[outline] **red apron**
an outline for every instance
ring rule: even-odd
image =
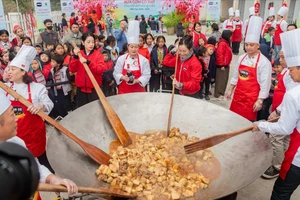
[[[242,25],[240,22],[235,25],[235,29],[232,34],[232,42],[241,42],[242,40]]]
[[[285,153],[285,157],[281,166],[280,175],[280,177],[284,180],[286,176],[286,175],[290,168],[296,154],[300,146],[300,134],[297,130],[296,127],[293,132],[290,136],[290,142],[288,150]]]
[[[257,100],[259,94],[260,88],[260,86],[257,80],[257,69],[258,63],[260,59],[260,54],[259,52],[256,62],[255,66],[250,67],[242,64],[243,61],[247,55],[247,54],[244,56],[240,63],[239,68],[239,75],[238,80],[234,94],[234,95],[230,108],[230,110],[242,116],[251,121],[252,121],[256,120],[257,114],[257,112],[253,112],[253,106],[254,104]]]
[[[274,35],[274,45],[279,46],[281,46],[281,43],[280,34],[284,32],[283,31],[280,26],[282,22],[282,19],[279,24],[278,22],[276,25],[276,27]]]
[[[118,90],[118,94],[132,93],[137,92],[146,92],[145,88],[143,87],[139,84],[138,83],[133,85],[129,85],[124,81],[123,80],[119,86]],[[139,69],[137,70],[133,70],[131,71],[133,75],[134,77],[135,75],[135,79],[137,79],[142,76],[142,71],[140,65],[139,54],[138,56],[138,62],[137,64]],[[122,69],[122,74],[125,76],[127,73],[127,69],[125,69],[125,63],[128,57],[128,55],[127,55],[124,62]]]
[[[233,22],[232,20],[232,24],[228,24],[229,19],[228,21],[227,19],[226,25],[226,29],[232,29],[233,31]]]
[[[261,36],[264,37],[265,33],[269,32],[268,31],[268,28],[271,27],[273,22],[267,22],[263,25],[265,26],[263,27]]]
[[[277,83],[274,88],[274,93],[272,103],[272,112],[280,105],[283,99],[284,95],[286,91],[285,84],[284,86],[283,78],[287,71],[287,70],[282,74],[278,74],[277,77]]]
[[[25,142],[26,146],[31,153],[36,157],[38,157],[42,155],[46,150],[46,131],[45,124],[41,117],[37,115],[33,114],[31,114],[28,110],[27,112],[27,107],[20,102],[16,100],[11,100],[11,103],[14,109],[15,114],[18,118],[17,125],[17,136],[19,137]],[[32,102],[30,84],[28,84],[28,101]],[[11,88],[14,87],[12,83]],[[6,96],[8,95],[7,93]]]

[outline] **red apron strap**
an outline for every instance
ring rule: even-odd
[[[28,101],[32,103],[31,90],[31,88],[30,83],[26,85],[28,85],[27,91],[28,89]]]

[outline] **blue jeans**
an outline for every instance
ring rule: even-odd
[[[279,58],[279,52],[281,51],[282,47],[283,46],[280,46],[274,45],[274,60],[278,60]]]
[[[113,29],[114,28],[108,28],[106,29],[107,33],[107,36],[111,36],[109,35],[114,36]]]
[[[283,180],[280,176],[276,181],[273,190],[271,198],[271,200],[290,200],[290,198],[292,194],[297,188],[300,184],[300,167],[294,166],[296,165],[291,165],[291,166],[288,172],[287,173],[285,180]]]

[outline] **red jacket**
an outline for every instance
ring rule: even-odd
[[[138,53],[146,58],[149,62],[150,64],[150,54],[148,49],[143,47],[142,45],[140,48],[139,46]]]
[[[80,88],[82,92],[91,93],[93,88],[94,88],[92,83],[85,70],[83,65],[79,60],[79,58],[75,57],[74,56],[69,65],[69,71],[73,73],[77,73],[75,78],[75,82],[76,86]],[[88,56],[86,55],[84,50],[81,50],[81,55],[88,60],[88,65],[97,82],[101,87],[102,83],[102,75],[106,68],[106,64],[104,63],[104,59],[102,54],[99,52],[95,50],[91,52]]]
[[[204,41],[206,45],[207,44],[207,40],[205,35],[201,33],[199,34],[194,31],[189,34],[193,37],[193,46],[197,48],[199,47],[199,40],[201,37]]]
[[[51,71],[52,67],[51,62],[48,63],[43,65],[43,69],[42,72],[44,75],[46,80],[48,80],[50,71]]]
[[[192,55],[188,60],[182,62],[179,57],[178,60],[178,67],[176,73],[176,80],[180,82],[184,85],[182,90],[180,90],[181,95],[188,94],[194,94],[200,90],[200,81],[202,77],[201,72],[202,74],[202,66],[196,56]],[[170,53],[168,53],[165,57],[162,64],[167,67],[175,67],[176,60],[176,56],[175,56]]]
[[[115,63],[111,60],[110,60],[106,62],[105,61],[106,66],[105,70],[109,70],[113,68],[114,64]]]
[[[66,65],[70,65],[69,64],[71,60],[71,56],[70,55],[66,55],[64,59],[64,63],[62,64]]]
[[[219,66],[230,66],[230,65],[232,58],[232,49],[230,47],[228,42],[222,38],[220,38],[216,52],[216,65]]]

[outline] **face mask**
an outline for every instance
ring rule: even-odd
[[[48,31],[49,30],[52,30],[53,28],[53,26],[47,26]]]

